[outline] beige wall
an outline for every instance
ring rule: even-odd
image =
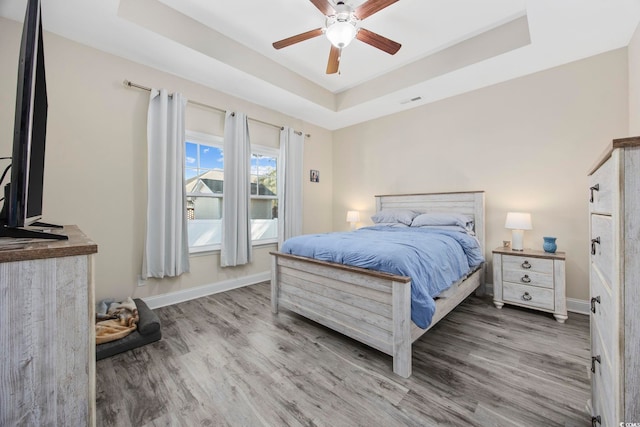
[[[146,86],[162,87],[182,93],[188,98],[224,109],[245,111],[249,116],[266,122],[289,126],[311,134],[305,145],[304,170],[317,169],[321,171],[321,183],[312,184],[305,180],[304,193],[304,232],[330,231],[332,206],[332,132],[162,72],[102,52],[51,34],[46,33],[45,44],[49,107],[45,180],[44,220],[55,223],[76,224],[98,244],[99,251],[96,257],[96,298],[133,296],[144,297],[168,293],[269,271],[269,251],[275,249],[273,245],[256,248],[252,265],[235,268],[220,268],[218,254],[191,256],[191,272],[176,279],[153,281],[139,287],[137,281],[141,268],[146,206],[146,115],[149,92],[123,87],[124,78]],[[17,66],[21,24],[0,17],[0,156],[11,154]],[[222,114],[190,105],[187,112],[187,127],[192,130],[221,134]],[[278,146],[278,130],[250,121],[250,132],[254,143]]]
[[[373,195],[378,194],[480,190],[486,191],[487,235],[487,253],[490,261],[492,249],[511,239],[510,232],[503,227],[507,211],[526,211],[532,214],[534,229],[525,233],[525,246],[541,249],[543,236],[557,236],[558,250],[567,252],[567,297],[588,300],[588,228],[587,171],[612,138],[626,136],[628,131],[627,50],[621,49],[584,60],[357,125],[334,132],[334,195],[333,215],[335,228],[346,229],[345,214],[349,208],[363,211],[365,220],[360,225],[370,224],[369,216],[375,211]],[[488,282],[492,282],[490,268]]]
[[[640,25],[634,33],[627,48],[628,52],[629,84],[629,136],[640,136]]]

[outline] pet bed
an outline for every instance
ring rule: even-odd
[[[158,317],[146,304],[143,300],[135,298],[134,301],[138,310],[139,322],[138,320],[137,329],[125,337],[117,340],[96,345],[96,360],[100,360],[139,347],[143,346],[161,339],[161,325]]]

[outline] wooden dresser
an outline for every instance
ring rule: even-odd
[[[95,426],[95,357],[94,298],[92,274],[92,254],[97,253],[97,246],[75,226],[65,226],[59,233],[66,234],[70,240],[15,241],[0,239],[0,425],[59,426]]]
[[[590,246],[591,347],[592,397],[590,403],[593,426],[617,426],[624,422],[631,423],[640,423],[640,137],[614,140],[589,173]]]

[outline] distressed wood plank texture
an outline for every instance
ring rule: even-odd
[[[331,426],[533,426],[590,426],[590,419],[584,405],[589,394],[589,321],[587,316],[573,315],[563,326],[544,313],[511,306],[496,311],[490,299],[470,296],[412,346],[412,376],[406,379],[391,373],[392,357],[287,310],[271,314],[269,283],[263,283],[157,309],[163,328],[163,340],[97,362],[97,418],[99,426]]]
[[[4,355],[0,360],[0,426],[50,426],[94,426],[94,369],[95,365],[94,312],[91,254],[97,250],[97,246],[73,226],[66,226],[62,231],[69,234],[69,241],[27,244],[24,248],[10,249],[0,261],[0,347]]]

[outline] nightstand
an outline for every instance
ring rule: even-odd
[[[558,322],[563,323],[568,318],[566,307],[565,258],[565,252],[548,253],[540,250],[526,249],[522,251],[515,251],[507,247],[500,247],[493,250],[493,278],[494,304],[499,310],[506,303],[552,313]]]

